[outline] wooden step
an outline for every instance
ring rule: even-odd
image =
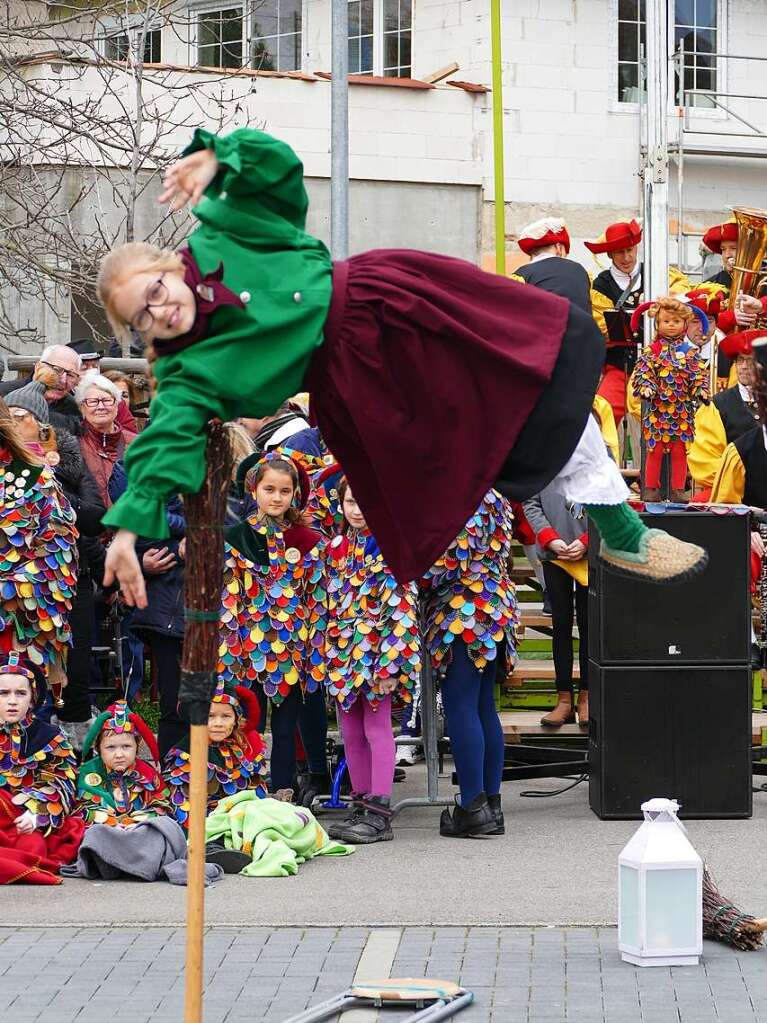
[[[516,666],[503,683],[503,688],[512,688],[521,685],[523,681],[540,680],[554,680],[556,676],[553,660],[537,660],[523,658],[518,661]],[[577,680],[580,676],[579,667],[576,660],[573,669],[573,678]]]
[[[532,610],[528,611],[523,609],[520,616],[520,623],[522,627],[534,629],[539,628],[552,628],[552,617],[543,614],[537,610]]]
[[[554,738],[558,736],[578,736],[582,737],[587,733],[575,723],[565,725],[557,729],[548,728],[540,724],[541,711],[515,711],[503,711],[499,714],[505,739],[512,743],[521,741],[523,736],[531,736],[544,735]]]
[[[523,564],[518,566],[516,565],[509,570],[510,578],[516,585],[525,584],[536,590],[539,594],[541,591],[540,586],[531,567]]]

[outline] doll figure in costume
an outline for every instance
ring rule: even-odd
[[[353,813],[344,821],[331,825],[328,831],[332,838],[352,844],[365,844],[392,839],[390,802],[395,764],[395,745],[392,727],[392,699],[395,694],[410,706],[418,685],[421,664],[417,593],[415,584],[399,584],[387,566],[345,479],[337,489],[346,524],[344,531],[325,547],[327,586],[327,618],[324,653],[327,691],[337,705],[339,723],[352,787]]]
[[[82,753],[83,762],[78,775],[78,792],[86,822],[125,827],[141,823],[155,816],[172,814],[169,790],[160,773],[159,753],[156,740],[141,717],[130,711],[126,702],[121,700],[97,717],[86,738]],[[152,758],[152,763],[138,757],[139,744],[143,740]]]
[[[320,534],[303,523],[310,486],[308,476],[301,466],[277,451],[265,455],[245,473],[245,489],[255,500],[256,512],[245,521],[225,531],[226,544],[219,674],[225,681],[251,688],[260,687],[271,704],[272,743],[270,769],[273,792],[294,788],[296,768],[295,735],[303,700],[318,691],[323,675],[321,647],[324,597]],[[324,756],[324,737],[319,738]]]
[[[669,453],[671,465],[671,501],[687,502],[685,489],[687,474],[686,445],[693,441],[695,413],[699,403],[709,401],[708,373],[697,348],[687,337],[688,324],[697,315],[703,326],[703,333],[708,334],[708,323],[704,313],[699,309],[668,297],[640,305],[632,317],[632,329],[636,329],[639,317],[646,310],[655,321],[656,332],[654,341],[642,351],[637,361],[632,384],[634,395],[647,401],[642,418],[643,432],[647,447],[643,499],[647,501],[661,501],[661,467],[664,453]]]
[[[208,723],[208,812],[212,810],[221,799],[247,789],[256,789],[260,795],[266,796],[266,788],[263,777],[267,772],[263,741],[257,730],[260,717],[258,705],[254,695],[243,687],[236,687],[219,679],[210,707]],[[190,755],[187,742],[169,752],[165,760],[165,776],[171,792],[171,799],[176,819],[184,827],[188,827],[189,803]]]
[[[76,857],[85,827],[83,821],[71,813],[75,802],[76,764],[74,752],[68,740],[61,731],[36,716],[36,707],[42,703],[44,696],[32,671],[19,662],[18,654],[10,654],[6,663],[0,666],[0,884],[23,883],[51,885],[60,883],[59,868]]]

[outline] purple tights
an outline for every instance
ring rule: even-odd
[[[391,718],[391,695],[386,696],[374,705],[359,694],[349,710],[339,712],[339,722],[353,792],[358,795],[391,797],[395,762],[395,746]]]

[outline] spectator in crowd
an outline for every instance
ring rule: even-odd
[[[322,456],[323,452],[318,429],[312,428],[301,412],[299,412],[290,400],[283,403],[274,415],[261,420],[261,425],[254,437],[254,448],[261,453],[283,446],[318,457]],[[253,425],[259,420],[249,420]]]
[[[573,696],[573,605],[574,601],[580,641],[579,655],[580,679],[577,712],[580,727],[588,726],[588,650],[587,617],[588,604],[587,563],[588,525],[586,515],[582,508],[569,503],[553,482],[539,494],[524,502],[525,515],[536,536],[538,555],[541,561],[552,613],[553,653],[556,679],[557,701],[555,708],[540,720],[545,727],[560,727],[575,720],[576,713]]]
[[[103,373],[104,377],[114,383],[120,391],[121,397],[118,407],[116,421],[117,425],[135,434],[139,431],[133,411],[133,403],[138,400],[134,397],[134,388],[132,382],[128,376],[117,370],[110,370]]]
[[[512,528],[511,505],[493,489],[486,494],[474,515],[422,581],[426,614],[425,642],[441,687],[447,729],[451,742],[460,793],[453,810],[444,810],[440,822],[440,835],[458,838],[489,834],[503,834],[505,827],[500,792],[504,758],[503,732],[495,705],[494,689],[498,674],[507,670],[515,656],[515,629],[518,618],[515,592],[508,573]]]
[[[95,480],[103,503],[108,509],[116,498],[110,483],[117,463],[121,461],[127,447],[137,435],[116,423],[119,405],[123,398],[117,385],[95,370],[90,370],[83,377],[75,393],[75,397],[84,420],[80,438],[80,447],[84,461]]]
[[[78,353],[64,345],[52,345],[44,350],[34,368],[32,380],[42,380],[46,384],[45,399],[48,404],[50,423],[55,429],[64,428],[75,434],[79,433],[81,422],[78,410],[71,393],[79,381],[81,370],[81,359]],[[19,388],[25,382],[15,379],[0,382],[0,395],[4,396]]]
[[[63,663],[70,639],[71,612],[77,583],[76,533],[74,527],[74,513],[56,480],[51,466],[43,464],[42,458],[24,444],[16,431],[13,418],[4,401],[0,401],[0,561],[4,565],[2,599],[0,607],[0,649],[6,653],[13,649],[23,649],[33,663],[47,666],[51,681],[58,690],[64,681]],[[44,418],[45,410],[37,411]]]
[[[9,409],[17,431],[23,442],[38,456],[45,457],[47,450],[51,447],[52,431],[50,425],[49,407],[45,399],[45,384],[41,381],[31,381],[6,395],[6,403]],[[56,459],[52,458],[48,461],[55,463]]]
[[[81,360],[81,374],[91,370],[99,370],[102,354],[96,347],[93,339],[83,338],[70,341],[66,347],[78,354]]]
[[[133,610],[129,619],[130,632],[150,649],[155,664],[159,692],[160,716],[158,731],[158,742],[161,760],[165,757],[169,750],[183,741],[189,729],[178,715],[178,692],[180,681],[180,666],[184,632],[183,603],[183,564],[185,549],[185,522],[181,500],[177,497],[169,502],[166,512],[170,538],[162,541],[140,538],[137,547],[147,587],[147,607]]]

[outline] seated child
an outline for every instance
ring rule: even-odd
[[[83,762],[78,775],[78,791],[86,822],[123,827],[141,823],[155,816],[173,814],[169,791],[160,773],[159,753],[156,740],[141,717],[130,712],[126,702],[121,700],[99,715],[89,731],[83,747]],[[152,764],[138,757],[138,746],[143,739],[152,757]]]
[[[258,731],[260,712],[255,695],[247,689],[219,680],[210,707],[208,723],[208,812],[213,811],[221,799],[244,790],[255,789],[260,796],[265,797],[267,793],[264,777],[267,772],[263,741]],[[189,800],[190,756],[187,742],[171,750],[165,760],[165,775],[171,791],[171,801],[176,819],[185,829],[188,825]],[[227,873],[241,870],[244,862],[237,866],[229,862],[230,857],[217,858],[219,850],[208,848],[206,860],[220,864]]]
[[[187,845],[185,832],[174,818],[168,789],[161,775],[157,742],[140,715],[130,712],[126,702],[121,700],[100,714],[89,731],[83,746],[83,760],[78,779],[78,792],[88,826],[75,863],[62,869],[65,876],[104,880],[130,878],[149,882],[163,880],[185,885],[187,877]],[[222,872],[215,867],[206,870],[206,883],[217,880]],[[138,757],[140,741],[145,743],[153,763]]]
[[[84,830],[84,821],[70,814],[75,798],[76,763],[74,752],[68,740],[60,730],[37,717],[35,709],[42,704],[44,696],[33,672],[19,662],[18,654],[12,652],[0,669],[0,883],[60,884],[59,867],[75,858]]]

